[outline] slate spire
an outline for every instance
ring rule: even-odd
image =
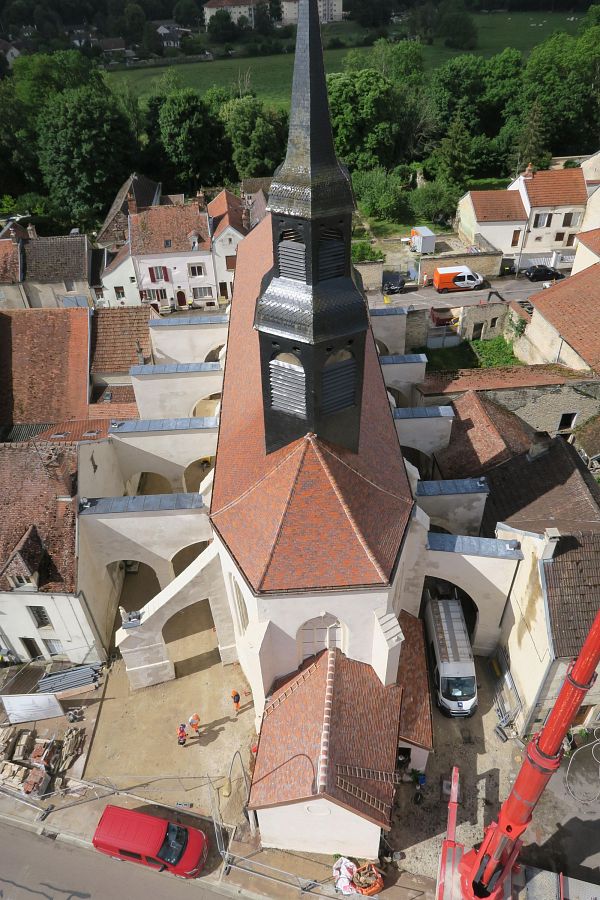
[[[300,0],[288,146],[285,160],[275,174],[271,187],[268,208],[271,213],[274,266],[263,281],[253,324],[259,333],[266,448],[269,453],[309,433],[356,452],[359,443],[365,344],[368,316],[365,298],[355,283],[351,257],[351,238],[354,204],[350,178],[335,156],[323,61],[317,0]]]

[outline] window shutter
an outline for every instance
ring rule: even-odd
[[[324,367],[322,378],[322,412],[326,415],[340,411],[354,405],[357,377],[357,366],[356,361],[354,357]]]
[[[154,283],[156,280],[154,267],[149,267],[149,273],[151,282]]]
[[[168,271],[167,267],[162,267],[163,276],[163,280],[168,281],[169,281],[169,278]]]
[[[547,215],[547,217],[546,226],[549,227],[551,226],[553,216],[551,213]]]

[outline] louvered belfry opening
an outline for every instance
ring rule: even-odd
[[[319,280],[326,280],[345,276],[346,258],[346,253],[344,240],[342,232],[338,229],[322,226],[320,229],[318,249],[318,274]]]
[[[273,357],[269,363],[270,389],[271,408],[297,417],[306,418],[306,398],[305,371],[298,357],[291,353],[284,352]]]
[[[356,401],[357,373],[357,363],[353,354],[348,350],[344,350],[330,353],[324,364],[322,374],[321,412],[326,416],[354,406]]]
[[[278,263],[280,276],[300,281],[304,281],[306,277],[306,249],[301,232],[297,229],[287,228],[282,231],[278,247]]]

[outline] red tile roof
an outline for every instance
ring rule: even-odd
[[[525,178],[524,181],[529,198],[532,207],[572,206],[586,206],[588,197],[585,179],[581,168],[574,169],[546,170],[537,171],[529,178]]]
[[[471,191],[470,196],[475,212],[478,221],[495,222],[512,221],[524,223],[527,219],[527,214],[518,191],[500,190],[484,190],[480,191]]]
[[[448,447],[436,453],[436,461],[444,479],[476,477],[485,473],[491,467],[529,449],[534,431],[515,414],[473,391],[468,391],[451,403],[455,411]]]
[[[496,390],[555,384],[563,384],[569,380],[584,380],[588,377],[583,372],[556,365],[545,365],[521,366],[510,366],[476,369],[462,369],[454,371],[441,371],[428,373],[424,382],[417,386],[422,395],[432,395],[460,393],[471,390]]]
[[[509,305],[510,309],[516,313],[518,317],[522,319],[526,322],[531,322],[531,315],[519,302],[515,300],[510,300]]]
[[[0,313],[0,424],[52,422],[87,418],[89,372],[88,367],[88,346],[89,310],[81,308],[61,308],[57,309],[43,309],[11,310]]]
[[[248,232],[243,223],[243,216],[244,204],[239,197],[227,190],[222,190],[208,205],[208,212],[213,221],[213,235],[215,239],[228,227],[232,227],[243,235]]]
[[[140,363],[148,363],[151,359],[151,346],[149,330],[149,319],[158,316],[151,307],[147,306],[100,309],[95,310],[92,316],[92,332],[90,370],[91,374],[106,373],[128,373],[130,367]],[[138,358],[138,347],[144,359]]]
[[[592,230],[578,233],[577,237],[579,242],[594,253],[596,255],[600,257],[600,227]]]
[[[255,305],[263,275],[273,266],[270,223],[268,217],[243,241],[238,252],[238,271],[232,306],[222,400],[219,440],[211,510],[211,521],[255,591],[304,590],[387,583],[394,566],[413,503],[371,331],[367,337],[359,453],[335,447],[310,434],[268,455],[265,450],[258,335],[253,326]]]
[[[210,249],[210,242],[207,211],[201,210],[197,200],[181,205],[154,206],[130,216],[131,251],[134,255],[157,254],[166,254],[178,252],[192,252],[190,235],[194,232],[198,234],[198,249]],[[170,241],[170,246],[165,246],[165,241]]]
[[[249,807],[256,809],[324,796],[389,830],[394,786],[384,781],[354,778],[338,768],[349,765],[390,773],[395,771],[402,690],[396,685],[384,687],[370,665],[349,659],[340,650],[330,650],[304,662],[303,668],[288,676],[279,683],[264,712],[250,795]],[[385,812],[374,808],[340,786],[339,778],[365,791],[386,806]],[[275,703],[293,683],[296,689],[279,703]],[[326,709],[328,683],[332,690],[329,709]],[[329,734],[325,731],[329,713],[330,719]]]
[[[565,342],[577,353],[586,364],[596,371],[600,371],[600,262],[530,297],[530,301],[537,312],[556,329]]]
[[[105,418],[88,419],[73,421],[68,421],[54,424],[45,431],[36,436],[36,440],[51,441],[55,443],[76,443],[82,441],[107,439],[111,418]]]
[[[397,680],[397,684],[402,690],[402,700],[399,731],[399,739],[415,744],[429,750],[433,749],[433,730],[431,704],[424,630],[422,621],[402,609],[399,616],[399,622],[404,635],[400,656]]]
[[[20,252],[18,244],[10,240],[0,240],[0,283],[19,283],[21,274],[20,257]]]
[[[5,571],[25,534],[34,525],[45,552],[40,565],[39,591],[75,591],[76,567],[75,544],[77,455],[75,446],[36,440],[35,443],[13,443],[0,445],[0,482],[2,486],[2,515],[0,519],[0,590],[11,590]],[[69,502],[58,498],[73,497]]]

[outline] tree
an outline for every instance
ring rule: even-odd
[[[410,214],[407,189],[407,179],[399,174],[387,172],[384,168],[379,167],[373,170],[366,172],[355,171],[352,176],[352,182],[355,194],[362,210],[368,215],[396,221],[405,221]]]
[[[274,26],[270,15],[268,3],[260,3],[255,7],[254,24],[254,28],[257,33],[266,36],[270,35],[273,31]]]
[[[543,109],[539,99],[535,99],[521,124],[520,132],[514,148],[512,159],[515,177],[530,163],[539,168],[548,167],[552,155],[549,149],[549,137]]]
[[[390,21],[393,6],[391,0],[369,0],[369,2],[364,2],[364,0],[348,0],[344,7],[347,11],[350,17],[356,21],[363,27],[375,27],[383,25],[387,25]]]
[[[482,57],[474,55],[460,55],[454,57],[433,72],[430,80],[429,94],[435,113],[440,135],[445,133],[459,105],[468,104],[470,111],[479,122],[483,106],[486,88],[487,61]]]
[[[282,18],[282,4],[281,0],[269,0],[269,14],[273,22],[281,22]]]
[[[287,134],[287,115],[279,110],[267,109],[261,101],[251,95],[231,100],[222,107],[221,115],[232,147],[232,157],[237,173],[238,178],[255,177],[270,175],[281,162],[285,154]]]
[[[4,124],[0,131],[0,158],[2,162],[0,169],[0,195],[22,193],[30,184],[39,184],[39,172],[33,142],[26,124],[26,113],[22,103],[16,97],[14,79],[8,78],[0,81],[0,120]]]
[[[218,85],[214,85],[203,94],[203,102],[207,107],[212,118],[220,118],[222,108],[225,104],[234,99],[235,95],[232,89]]]
[[[456,207],[461,193],[459,188],[440,179],[427,183],[410,193],[410,202],[415,218],[431,222],[446,221],[452,218],[456,211]]]
[[[396,161],[396,142],[399,134],[397,96],[391,81],[373,70],[365,70],[354,73],[334,73],[328,77],[328,83],[332,125],[337,153],[351,169],[370,170],[380,165],[391,167]]]
[[[589,7],[587,12],[580,25],[580,31],[583,32],[586,30],[600,25],[600,4],[591,4]]]
[[[128,121],[115,98],[106,86],[89,85],[65,91],[50,98],[39,118],[37,147],[40,167],[45,185],[53,205],[64,210],[71,221],[89,226],[98,221],[118,186],[131,170],[135,147],[135,140]]]
[[[370,65],[362,68],[374,68],[395,83],[419,82],[424,71],[424,60],[421,45],[415,41],[404,41],[393,42],[383,38],[376,41],[368,58]]]
[[[202,15],[202,11],[200,5],[194,0],[178,0],[173,9],[173,17],[177,23],[185,27],[192,27],[198,23]]]
[[[146,53],[156,55],[163,55],[163,46],[161,38],[152,22],[146,22],[143,29],[142,38],[142,48]]]
[[[99,87],[103,84],[100,74],[91,61],[76,50],[68,50],[51,54],[41,53],[19,56],[13,63],[13,78],[15,86],[16,97],[32,115],[36,115],[39,110],[45,107],[51,94],[88,85],[94,85]]]
[[[442,0],[438,12],[438,20],[437,35],[442,37],[446,46],[456,49],[474,49],[477,45],[478,34],[476,25],[461,0]]]
[[[143,37],[146,18],[144,11],[140,5],[136,3],[128,3],[125,7],[123,13],[123,36],[127,43],[140,43]]]
[[[473,138],[468,125],[468,111],[465,105],[461,105],[456,112],[446,134],[434,151],[429,162],[429,167],[435,171],[437,177],[448,183],[455,184],[460,188],[464,188],[476,169],[477,161],[474,154],[473,143]]]
[[[232,41],[237,37],[238,31],[236,24],[232,21],[230,13],[225,9],[219,9],[209,20],[207,29],[212,38],[219,43],[226,43]]]
[[[423,43],[429,44],[433,43],[436,32],[438,20],[438,14],[436,6],[431,2],[424,2],[426,3],[416,5],[411,11],[408,18],[408,26],[410,36],[418,37]]]
[[[177,184],[185,190],[193,190],[201,184],[218,184],[228,172],[229,149],[226,145],[224,126],[218,119],[211,116],[207,107],[197,92],[190,88],[185,88],[174,91],[166,96],[160,106],[158,117],[161,142],[167,157],[177,173]]]

